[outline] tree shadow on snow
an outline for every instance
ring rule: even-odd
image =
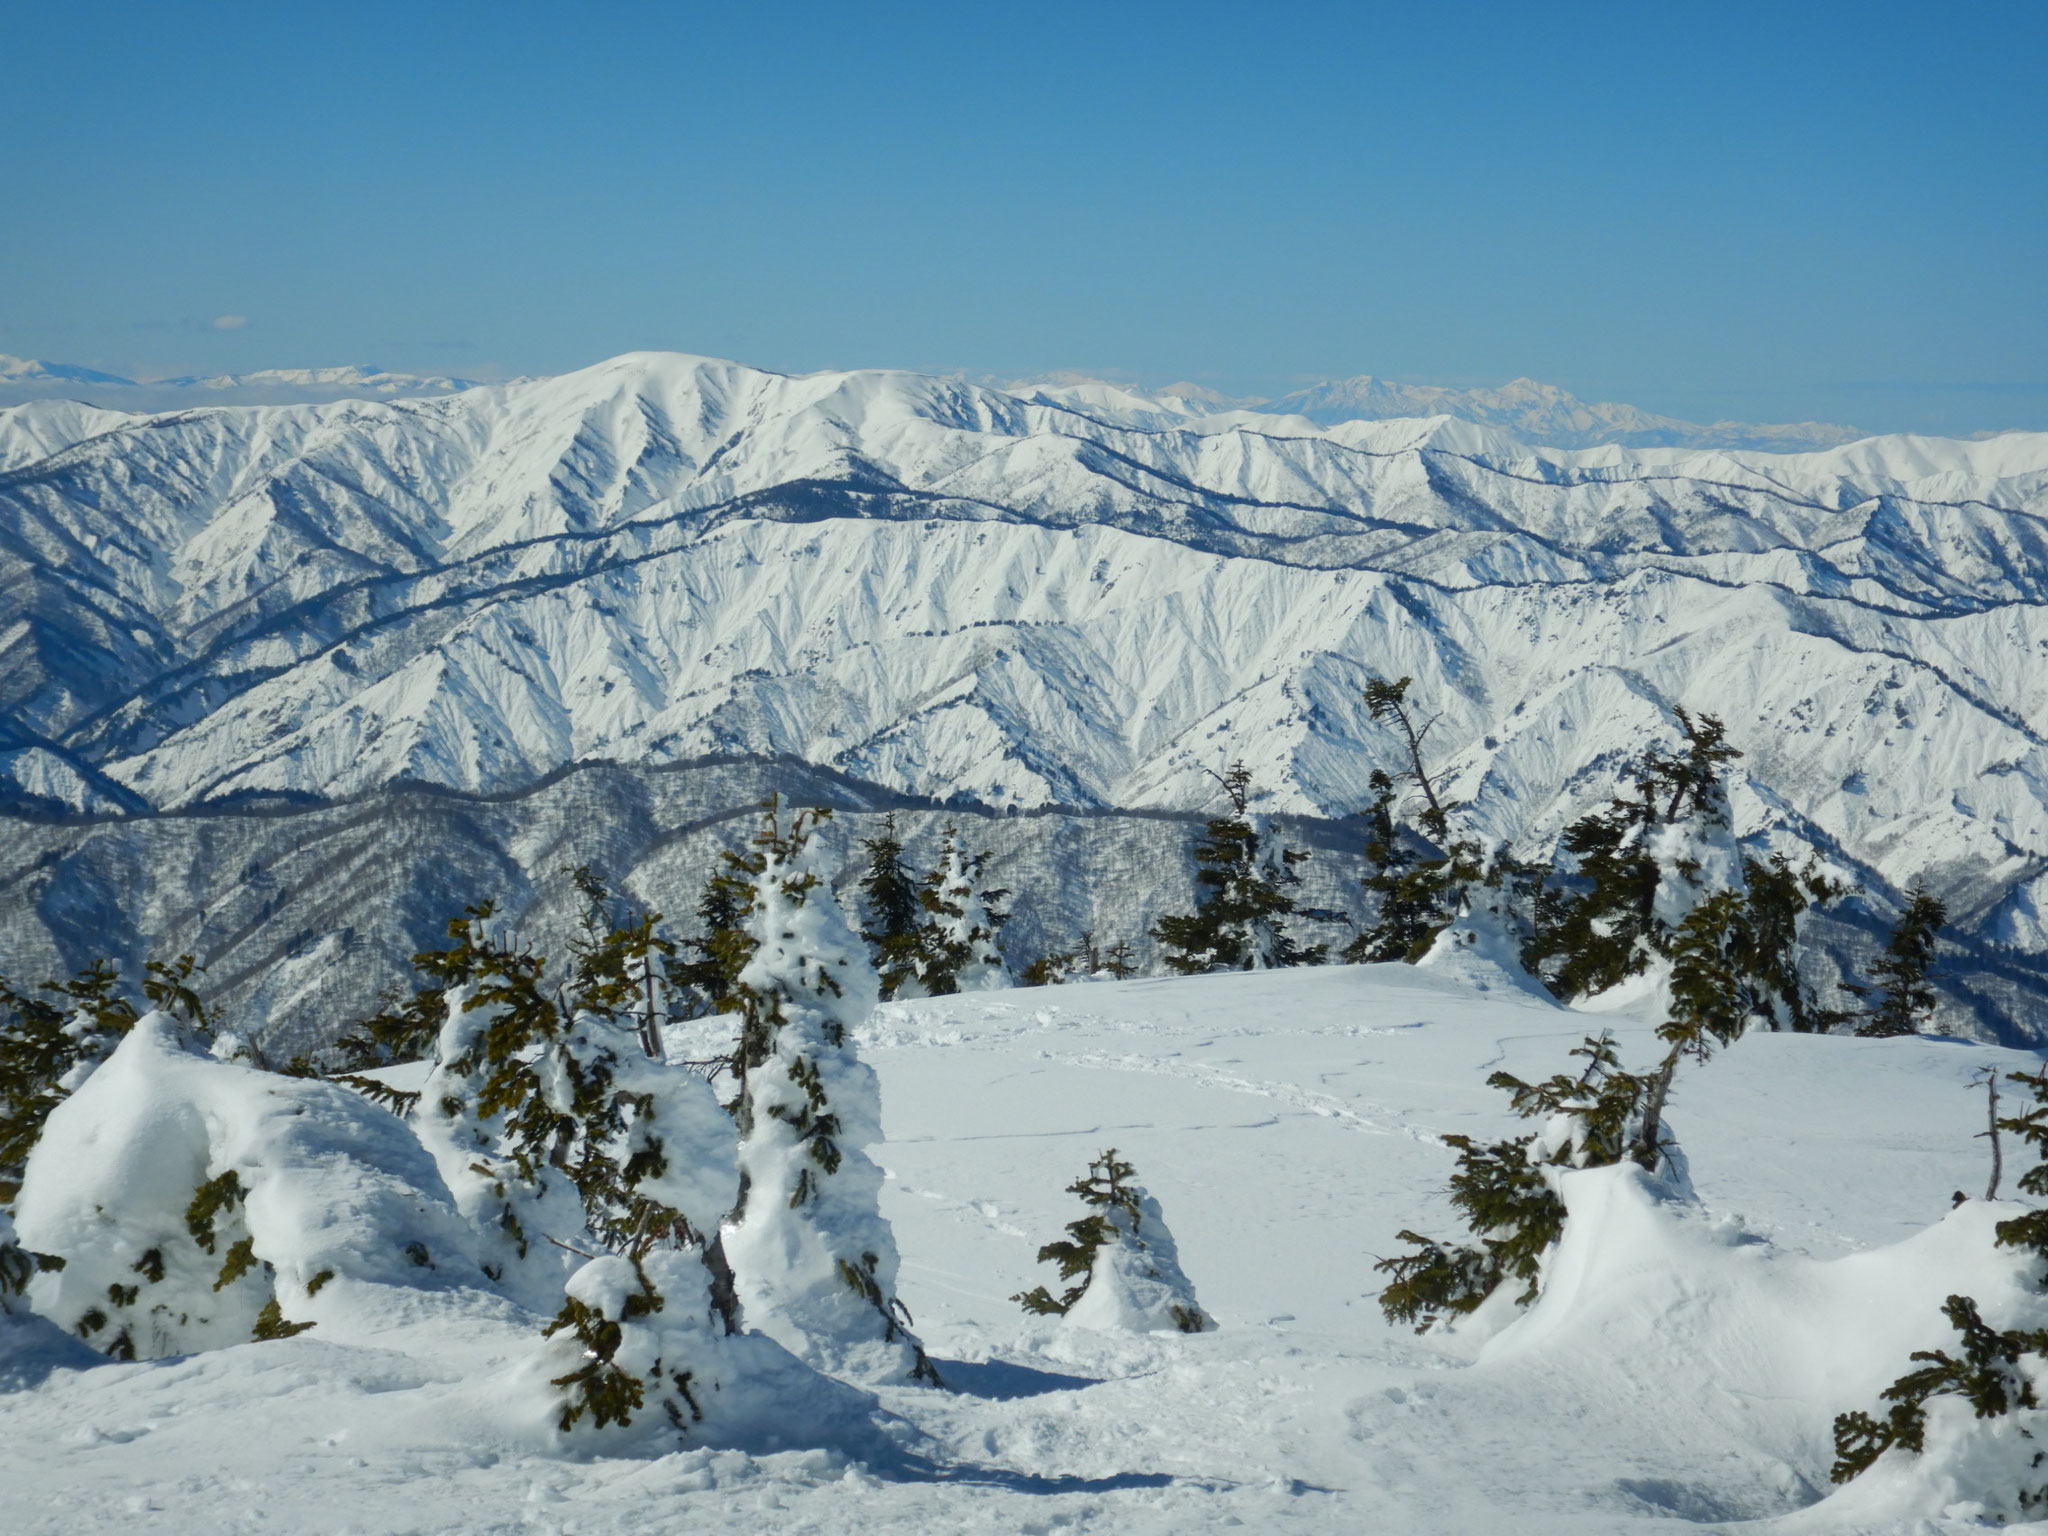
[[[37,1316],[0,1313],[0,1395],[35,1389],[57,1370],[81,1371],[108,1364],[108,1358]]]
[[[1100,1383],[1100,1379],[1055,1373],[1000,1360],[974,1362],[941,1360],[935,1362],[947,1387],[963,1395],[997,1401],[1006,1401],[1089,1387]]]
[[[1033,1474],[1005,1468],[964,1463],[943,1464],[921,1456],[906,1455],[885,1466],[870,1463],[868,1469],[875,1476],[892,1481],[985,1487],[1032,1495],[1094,1493],[1188,1485],[1219,1489],[1235,1485],[1223,1480],[1179,1477],[1163,1473],[1127,1473],[1093,1477],[1065,1474]]]

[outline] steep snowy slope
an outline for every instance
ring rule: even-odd
[[[1703,1204],[1665,1208],[1634,1198],[1605,1170],[1570,1177],[1576,1232],[1551,1266],[1552,1295],[1519,1325],[1420,1338],[1381,1319],[1372,1264],[1403,1226],[1448,1235],[1446,1134],[1502,1135],[1512,1124],[1486,1072],[1550,1073],[1586,1030],[1614,1022],[1632,1060],[1650,1049],[1641,1021],[1555,1009],[1481,974],[1391,965],[993,993],[884,1007],[859,1035],[884,1091],[883,1202],[904,1255],[902,1293],[955,1391],[885,1390],[896,1453],[677,1451],[664,1456],[565,1456],[534,1432],[508,1433],[502,1369],[538,1332],[499,1299],[338,1313],[303,1337],[154,1362],[91,1365],[0,1320],[0,1486],[11,1533],[108,1531],[961,1532],[1182,1536],[1241,1531],[1599,1536],[1697,1527],[1935,1536],[1982,1528],[1938,1486],[1824,1501],[1832,1415],[1871,1403],[1913,1350],[1950,1342],[1935,1308],[1959,1284],[1997,1306],[1986,1227],[2014,1208],[1949,1202],[1986,1178],[1974,1070],[2038,1065],[2035,1056],[1951,1042],[1751,1036],[1682,1079],[1670,1113]],[[1009,1297],[1051,1276],[1034,1255],[1078,1209],[1063,1187],[1113,1145],[1159,1199],[1215,1333],[1131,1335],[1027,1318]]]
[[[784,376],[676,354],[632,354],[572,375],[437,398],[132,417],[45,404],[0,414],[0,748],[24,805],[185,807],[263,795],[333,799],[405,779],[496,793],[593,757],[654,764],[713,753],[787,753],[911,793],[1008,806],[1199,807],[1212,786],[1203,770],[1242,755],[1289,810],[1347,815],[1390,746],[1358,702],[1366,673],[1410,674],[1441,721],[1430,743],[1490,831],[1542,835],[1608,788],[1622,758],[1667,731],[1674,704],[1723,714],[1744,750],[1743,830],[1813,836],[1880,892],[1926,876],[1979,933],[2029,947],[2048,939],[2048,769],[2039,728],[2048,682],[2048,438],[1876,439],[1798,456],[1649,448],[1539,449],[1450,418],[1336,425],[1239,412],[1163,423],[1156,402],[1010,393],[898,372]]]

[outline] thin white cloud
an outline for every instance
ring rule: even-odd
[[[230,331],[242,329],[248,325],[248,317],[234,314],[223,314],[212,319],[212,328],[218,331]]]

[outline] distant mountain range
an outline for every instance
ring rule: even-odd
[[[1723,421],[1702,426],[1617,403],[1587,403],[1559,387],[1521,378],[1498,388],[1461,389],[1396,383],[1369,375],[1323,382],[1277,398],[1233,397],[1189,382],[1144,389],[1065,372],[1018,381],[983,380],[1011,392],[1081,403],[1110,401],[1124,418],[1150,415],[1163,424],[1199,420],[1238,411],[1262,415],[1299,416],[1323,426],[1349,421],[1445,417],[1496,427],[1531,445],[1732,448],[1795,452],[1835,446],[1861,436],[1853,427],[1813,422],[1774,425]],[[169,378],[141,382],[83,367],[0,355],[0,406],[35,399],[89,397],[92,403],[119,409],[161,411],[190,405],[319,403],[345,399],[397,399],[456,393],[483,385],[461,377],[393,372],[359,365]]]
[[[92,403],[128,410],[163,411],[191,404],[299,404],[339,400],[407,398],[452,393],[476,387],[478,381],[449,376],[412,374],[356,365],[302,369],[270,369],[241,374],[189,376],[139,381],[84,367],[0,354],[0,405],[88,395]]]
[[[1186,814],[1211,804],[1215,768],[1243,758],[1276,812],[1340,819],[1366,803],[1370,770],[1399,756],[1360,698],[1368,675],[1408,676],[1433,715],[1433,765],[1485,833],[1538,843],[1610,791],[1629,756],[1672,737],[1677,706],[1722,715],[1741,749],[1734,805],[1753,845],[1815,845],[1883,911],[1915,880],[1949,899],[1959,934],[2004,953],[2048,951],[2048,433],[1970,441],[1888,436],[1799,454],[1675,446],[1547,447],[1453,416],[1318,423],[1306,393],[1293,414],[1083,381],[995,389],[954,378],[872,370],[791,377],[713,359],[640,352],[563,376],[432,396],[148,415],[48,399],[0,410],[0,794],[30,817],[186,818],[190,860],[245,858],[235,819],[346,805],[414,785],[489,801],[598,762],[651,771],[712,758],[791,762],[967,814]],[[142,832],[90,885],[201,878]],[[575,862],[547,839],[517,843],[535,859]],[[26,864],[0,890],[43,890]],[[19,898],[53,923],[52,895]]]

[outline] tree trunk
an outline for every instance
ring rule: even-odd
[[[1660,1156],[1661,1116],[1680,1057],[1680,1050],[1674,1046],[1651,1080],[1646,1094],[1642,1129],[1635,1147],[1631,1149],[1631,1157],[1648,1172],[1655,1173]]]
[[[737,1295],[735,1275],[723,1247],[722,1232],[714,1232],[703,1253],[703,1261],[711,1277],[709,1291],[713,1307],[719,1316],[728,1335],[737,1335],[743,1327],[741,1308]]]

